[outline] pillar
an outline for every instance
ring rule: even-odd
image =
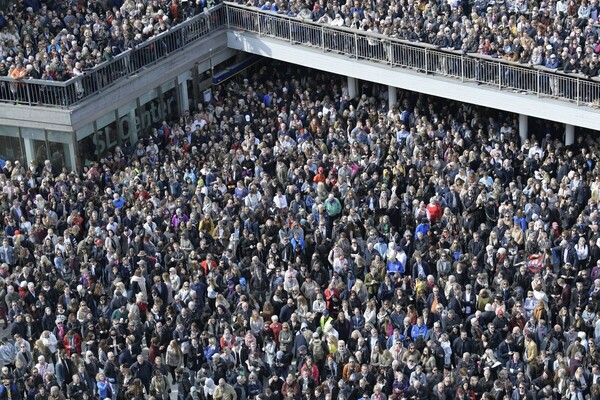
[[[67,153],[65,156],[65,163],[70,170],[75,171],[78,169],[77,163],[77,159],[75,151],[75,143],[70,143],[68,144],[63,144],[67,151]]]
[[[197,65],[196,64],[192,70],[193,90],[192,97],[193,95],[193,104],[195,105],[199,104],[200,100],[200,88],[199,86],[201,82],[200,80],[200,76]]]
[[[358,94],[358,83],[356,78],[354,78],[348,77],[348,92],[351,99],[356,97]]]
[[[136,117],[136,110],[135,108],[130,111],[128,115],[129,123],[129,140],[132,146],[136,146],[138,139],[138,125]]]
[[[25,155],[28,163],[33,160],[36,160],[36,156],[35,147],[33,139],[28,138],[24,138],[23,141],[25,151]]]
[[[388,105],[390,111],[397,103],[397,88],[390,85],[388,85]]]
[[[575,138],[575,133],[574,126],[569,124],[565,124],[565,145],[568,146],[574,144]]]
[[[189,110],[189,99],[187,81],[186,79],[178,84],[179,88],[179,93],[180,97],[179,99],[180,109],[181,111],[180,115],[183,115],[183,111]]]
[[[79,154],[79,142],[77,138],[77,132],[72,130],[71,135],[71,143],[72,141],[69,151],[73,150],[74,154],[74,161],[73,170],[77,171],[78,172],[83,172],[83,167],[82,162],[83,160],[79,157],[76,156]]]
[[[156,98],[158,109],[159,114],[160,116],[161,121],[162,120],[166,118],[166,108],[164,102],[163,91],[161,86],[156,87]],[[153,119],[154,117],[150,118]]]
[[[523,114],[519,114],[519,132],[521,143],[522,145],[528,138],[528,116]]]

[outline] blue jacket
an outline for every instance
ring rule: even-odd
[[[546,60],[545,67],[551,69],[557,69],[559,66],[558,58],[556,56],[554,59],[549,57]]]
[[[420,335],[424,338],[427,336],[428,330],[427,326],[424,323],[420,328],[416,323],[412,328],[411,332],[411,336],[415,341]]]
[[[12,398],[10,399],[17,400],[22,398],[18,389],[14,383],[11,383],[8,388],[3,385],[0,385],[0,399],[7,399]],[[10,391],[10,398],[8,395],[9,389]]]
[[[388,261],[387,264],[387,269],[388,273],[392,274],[393,273],[404,274],[405,270],[405,268],[403,264],[398,260],[394,261]]]
[[[420,232],[422,232],[424,237],[428,236],[427,235],[427,233],[430,227],[429,226],[427,223],[423,224],[424,223],[420,223],[416,228],[414,238],[417,239],[417,234]]]
[[[291,243],[293,250],[296,251],[296,248],[299,246],[302,251],[304,250],[304,239],[301,237],[300,236],[297,240],[294,236],[294,238],[292,238]]]
[[[105,398],[111,398],[112,396],[112,390],[108,381],[100,381],[98,382],[97,383],[98,393],[100,397],[100,398],[104,399]]]

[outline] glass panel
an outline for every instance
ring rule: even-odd
[[[194,109],[196,105],[194,103],[194,92],[195,88],[194,81],[191,79],[186,81],[187,86],[188,90],[187,90],[190,108]]]
[[[108,125],[113,122],[114,122],[115,118],[115,112],[111,111],[96,120],[96,126],[99,131],[102,127],[103,127]]]
[[[156,90],[154,89],[144,95],[140,97],[140,107],[141,111],[139,128],[141,131],[145,131],[155,125],[160,123],[162,120],[160,113],[160,108],[156,96]]]
[[[117,123],[115,119],[115,112],[113,111],[102,117],[97,120],[96,125],[97,131],[96,135],[93,135],[94,140],[93,141],[95,150],[94,153],[97,159],[112,151],[118,145],[120,145],[120,139],[117,130]]]
[[[76,135],[78,142],[78,156],[80,159],[81,165],[85,166],[89,166],[90,161],[92,160],[94,144],[93,143],[93,123],[90,123],[81,128],[77,130]]]
[[[2,136],[19,137],[19,132],[18,127],[0,125],[0,135]]]
[[[121,145],[129,144],[134,145],[137,141],[139,119],[136,116],[136,102],[133,101],[118,109],[119,122],[118,129],[118,133],[121,139]],[[128,146],[124,146],[123,151],[128,154]]]
[[[21,128],[21,134],[24,140],[31,140],[31,145],[32,143],[34,148],[28,147],[29,151],[33,151],[33,154],[27,154],[28,159],[35,159],[39,163],[43,164],[46,159],[49,159],[46,146],[46,142],[44,130],[40,129],[32,128]]]
[[[162,93],[162,106],[155,96],[152,100],[148,94],[140,97],[141,111],[140,123],[138,126],[138,130],[146,130],[153,127],[159,127],[163,120],[168,117],[173,117],[177,115],[178,111],[178,101],[174,85],[171,85],[172,89]],[[150,99],[145,103],[143,99]]]
[[[50,152],[50,160],[53,166],[57,170],[62,170],[63,166],[71,170],[75,167],[73,164],[76,160],[71,160],[71,151],[70,147],[72,142],[72,134],[69,132],[47,130],[47,134],[48,144]]]
[[[132,111],[135,111],[136,107],[136,101],[134,100],[121,107],[118,108],[118,112],[119,118],[128,114]]]
[[[168,91],[174,88],[174,80],[170,80],[161,85],[161,89],[163,93]]]
[[[163,108],[165,115],[162,116],[160,123],[165,119],[172,120],[176,118],[178,114],[178,102],[179,104],[176,88],[172,84],[173,88],[163,93],[163,103],[164,107]]]
[[[58,171],[62,171],[63,167],[72,168],[67,161],[68,159],[67,155],[69,154],[69,145],[62,143],[49,142],[50,158],[51,163],[54,169]]]
[[[19,136],[19,131],[17,127],[5,126],[0,126],[0,167],[4,166],[5,161],[13,161],[18,160],[24,163],[25,159],[24,155],[22,152],[22,142]]]
[[[45,161],[45,160],[49,159],[45,140],[33,140],[34,148],[34,155],[36,162],[37,160],[38,165],[43,165]]]
[[[91,134],[84,138],[78,142],[78,151],[81,162],[83,166],[89,166],[91,161],[97,160],[95,153],[95,145],[94,141],[95,135]]]

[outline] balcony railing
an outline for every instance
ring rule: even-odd
[[[60,82],[34,79],[18,80],[7,77],[0,77],[0,103],[4,103],[61,107],[70,107],[105,90],[120,81],[146,68],[156,64],[169,55],[183,51],[196,41],[226,27],[226,15],[224,6],[220,4],[201,14],[196,16],[144,42],[138,46],[115,56],[112,60],[102,63],[80,76],[72,78],[65,82]]]
[[[225,3],[228,29],[240,30],[254,33],[260,36],[281,39],[295,45],[309,46],[327,52],[342,54],[355,59],[361,59],[450,78],[538,96],[555,98],[581,105],[600,106],[600,82],[596,78],[588,79],[581,74],[567,74],[551,70],[541,66],[531,66],[482,55],[437,48],[431,45],[418,43],[392,38],[369,32],[341,27],[335,27],[231,3]]]
[[[295,45],[308,46],[327,52],[341,54],[356,59],[362,59],[430,74],[543,97],[551,97],[579,105],[600,106],[600,81],[596,78],[588,79],[580,74],[566,74],[541,67],[532,67],[486,56],[438,48],[434,46],[386,37],[382,35],[341,27],[334,27],[228,2],[213,7],[205,14],[198,15],[149,40],[78,76],[62,82],[31,79],[17,80],[0,76],[0,103],[64,107],[73,106],[150,66],[155,65],[169,55],[183,51],[196,41],[223,29],[243,30],[267,37],[280,39]]]

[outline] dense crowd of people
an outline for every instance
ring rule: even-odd
[[[467,53],[476,53],[532,66],[543,66],[551,70],[569,73],[580,73],[588,78],[598,76],[600,65],[598,61],[600,46],[598,27],[599,7],[597,0],[570,1],[566,0],[550,1],[511,0],[439,1],[434,0],[410,1],[372,1],[350,0],[346,1],[326,0],[311,2],[249,0],[241,3],[265,10],[331,25],[356,29],[415,42],[431,44],[441,48],[457,50]]]
[[[565,147],[554,124],[521,143],[514,116],[399,90],[397,104],[389,105],[388,88],[363,82],[355,99],[349,95],[346,78],[270,62],[215,88],[211,99],[143,134],[137,144],[123,146],[93,162],[80,173],[55,169],[50,161],[23,165],[21,160],[7,161],[0,175],[3,237],[0,248],[0,313],[7,338],[0,341],[0,399],[167,399],[176,392],[178,399],[492,399],[600,399],[600,264],[598,140],[580,135],[574,144]]]
[[[172,27],[188,18],[201,13],[217,3],[212,0],[180,0],[167,1],[163,0],[147,1],[121,0],[74,2],[26,0],[17,2],[3,1],[0,10],[0,76],[7,76],[17,79],[38,79],[58,81],[64,81],[79,75],[103,62],[111,60],[120,53],[136,47],[148,39],[167,31]]]
[[[599,6],[597,0],[545,0],[540,2],[527,0],[425,1],[365,1],[361,0],[286,1],[248,0],[239,3],[291,16],[336,26],[342,26],[470,53],[479,53],[532,66],[536,65],[569,73],[580,73],[588,77],[598,76],[600,45],[598,28]],[[165,31],[176,24],[217,4],[212,0],[156,0],[152,1],[132,0],[121,0],[77,2],[42,2],[38,0],[27,0],[20,2],[3,2],[0,13],[0,75],[21,79],[67,80]]]

